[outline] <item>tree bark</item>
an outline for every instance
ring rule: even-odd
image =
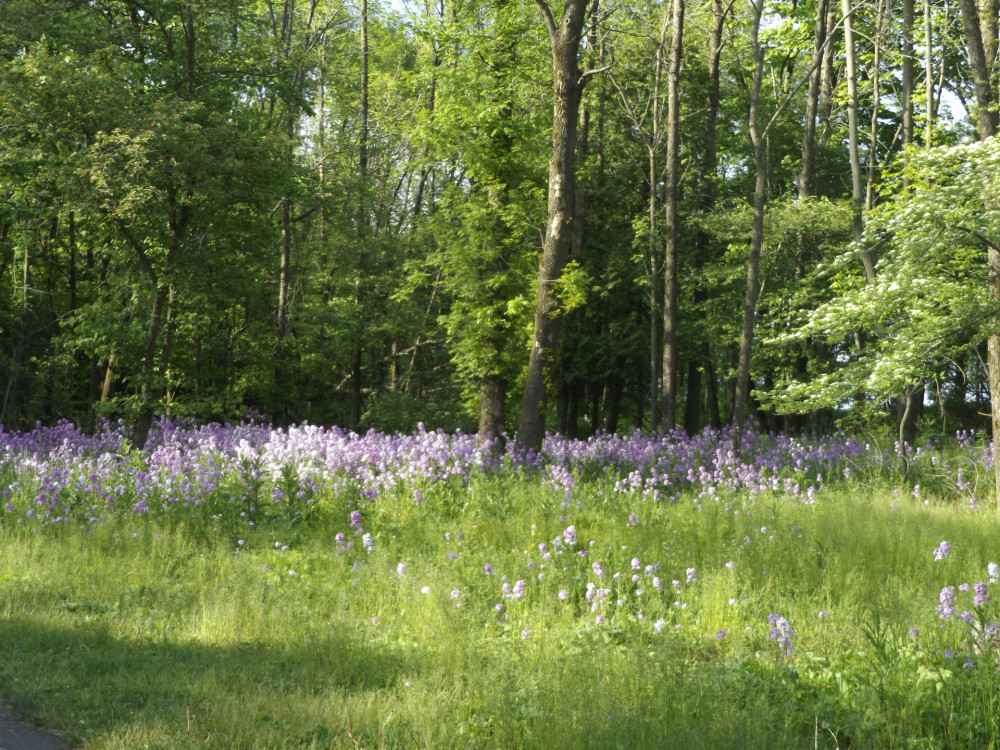
[[[691,357],[688,362],[687,387],[685,401],[684,430],[689,435],[693,435],[699,430],[700,418],[702,383],[702,372],[696,357]]]
[[[988,61],[983,37],[981,31],[979,15],[975,0],[959,0],[968,51],[972,69],[976,100],[978,128],[980,139],[984,140],[995,134],[997,129],[997,114],[993,109],[995,102]]]
[[[366,275],[367,201],[363,198],[359,201],[358,214],[358,223],[359,243],[357,262],[358,278],[355,284],[355,305],[359,318],[355,323],[355,335],[352,344],[351,367],[351,426],[354,431],[360,430],[363,397],[362,340],[365,325],[363,309],[365,298],[363,283]],[[368,69],[369,56],[368,33],[368,9],[367,0],[360,0],[360,123],[358,164],[360,189],[363,196],[367,195],[368,157],[369,80]]]
[[[864,195],[862,174],[859,151],[858,97],[852,13],[850,0],[841,0],[844,30],[845,54],[845,74],[848,91],[848,136],[852,191],[852,215],[854,240],[860,249],[864,247],[863,207]],[[874,265],[869,266],[871,260],[870,256],[863,254],[866,278],[874,277]]]
[[[480,392],[480,404],[478,430],[479,434],[497,440],[502,438],[505,423],[506,381],[501,375],[485,375],[482,381]]]
[[[904,145],[913,143],[914,125],[914,108],[913,103],[914,81],[913,32],[914,20],[914,0],[903,0],[903,24],[902,28],[903,38],[902,83],[902,123],[904,138]]]
[[[533,333],[523,399],[520,408],[517,441],[524,448],[539,450],[544,437],[547,390],[545,381],[546,371],[556,355],[559,330],[559,300],[552,286],[559,278],[567,260],[572,238],[573,197],[577,126],[583,84],[578,57],[587,4],[582,0],[567,0],[558,28],[545,0],[536,0],[545,21],[551,43],[553,74],[553,124],[551,153],[549,167],[547,220],[537,286]]]
[[[934,102],[933,56],[932,15],[930,0],[923,0],[925,61],[924,60],[925,74],[926,115],[925,126],[925,147],[930,149],[933,145],[934,119],[935,119]]]
[[[811,71],[806,103],[805,126],[802,149],[802,162],[798,182],[798,194],[800,199],[813,196],[813,172],[815,160],[816,121],[822,73],[822,63],[826,42],[826,28],[829,0],[817,0],[815,37]]]
[[[996,135],[997,130],[997,117],[993,109],[995,101],[979,18],[974,0],[959,0],[967,46],[971,62],[977,102],[978,135],[982,142]],[[997,507],[1000,511],[1000,333],[997,329],[1000,321],[993,319],[992,324],[993,331],[987,339],[989,388],[990,392],[994,459],[994,487]],[[988,298],[993,307],[1000,306],[1000,254],[993,243],[987,249],[988,285]]]
[[[758,40],[764,0],[754,0],[754,16],[751,28],[751,46],[754,57],[754,70],[748,122],[748,128],[753,145],[756,171],[752,226],[750,243],[743,320],[732,412],[732,424],[739,430],[746,422],[750,386],[750,369],[757,301],[759,296],[759,278],[760,256],[763,242],[764,214],[768,176],[766,133],[761,132],[760,123],[761,96],[764,62],[764,51]]]
[[[718,161],[717,146],[718,116],[720,96],[720,62],[725,21],[729,9],[723,9],[722,0],[712,0],[712,25],[709,37],[707,68],[709,77],[706,99],[706,129],[701,176],[699,211],[704,215],[708,215],[715,209],[717,198],[717,173]],[[693,436],[700,428],[702,370],[704,369],[708,407],[711,423],[717,427],[719,423],[717,398],[713,384],[714,372],[711,365],[709,348],[706,341],[700,349],[702,366],[698,366],[696,357],[689,364],[687,401],[685,407],[685,432]],[[699,227],[695,231],[695,265],[698,270],[707,258],[713,240],[705,230]],[[699,282],[694,290],[694,299],[696,304],[707,298],[704,286]]]
[[[660,406],[659,401],[662,359],[660,341],[660,329],[662,321],[658,306],[659,288],[659,258],[656,228],[657,205],[656,196],[656,187],[658,179],[656,156],[656,148],[658,121],[656,102],[658,95],[659,81],[656,75],[653,95],[654,99],[653,132],[651,143],[647,146],[648,160],[649,202],[648,200],[650,282],[649,373],[650,432],[655,434],[660,428]]]
[[[679,82],[682,52],[684,8],[683,0],[672,0],[672,28],[670,62],[667,78],[667,129],[665,187],[666,193],[664,287],[663,336],[663,370],[661,390],[664,429],[671,430],[676,426],[677,351],[678,279],[679,245],[679,175],[680,171]]]

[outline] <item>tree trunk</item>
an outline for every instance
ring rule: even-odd
[[[718,117],[720,94],[720,62],[725,21],[728,10],[723,8],[721,0],[712,0],[712,27],[710,32],[707,63],[709,82],[706,97],[706,131],[700,189],[699,211],[704,215],[710,214],[716,207],[717,195],[717,168],[718,164],[717,145]],[[700,429],[701,397],[701,378],[703,368],[705,373],[707,411],[714,426],[719,426],[717,397],[714,388],[714,372],[711,367],[710,354],[707,341],[700,347],[702,367],[698,365],[698,357],[693,357],[689,365],[687,402],[685,408],[685,431],[692,436]],[[699,226],[695,231],[695,254],[693,260],[696,270],[700,270],[710,252],[712,237]],[[707,297],[706,292],[700,279],[693,292],[696,305]]]
[[[661,387],[663,418],[663,428],[669,431],[676,427],[677,351],[678,278],[679,241],[679,177],[680,167],[679,80],[682,50],[684,7],[683,0],[673,0],[671,49],[667,80],[667,129],[665,187],[666,195],[664,287],[663,336],[663,371]]]
[[[720,429],[722,425],[721,411],[719,406],[718,391],[718,384],[710,350],[706,344],[704,348],[705,375],[706,385],[706,402],[711,426],[716,429]]]
[[[802,162],[798,182],[798,194],[800,199],[813,196],[813,173],[815,158],[815,148],[816,120],[822,73],[822,63],[826,42],[826,24],[829,4],[829,0],[817,0],[815,38],[808,92],[806,103],[805,126],[802,148]]]
[[[693,435],[698,431],[700,422],[702,379],[701,369],[696,358],[692,357],[688,362],[687,389],[686,388],[684,430],[689,435]]]
[[[574,383],[568,386],[568,402],[565,435],[573,439],[577,438],[578,430],[580,391],[581,389],[579,385]]]
[[[368,221],[366,201],[363,197],[359,202],[358,215],[359,250],[357,259],[358,277],[355,286],[355,305],[360,318],[355,323],[355,336],[352,344],[351,367],[351,428],[356,431],[360,429],[363,397],[362,358],[362,341],[365,324],[363,309],[366,295],[362,286],[367,273],[366,253],[367,225]],[[368,143],[369,93],[368,59],[369,55],[368,36],[368,9],[367,0],[361,0],[360,7],[360,77],[360,121],[358,165],[359,169],[359,183],[362,196],[367,196],[368,158],[367,147]]]
[[[829,141],[833,127],[832,119],[833,103],[836,87],[836,79],[834,67],[834,44],[827,44],[822,58],[820,84],[820,92],[818,108],[818,126],[822,126],[819,136],[820,144],[826,145]],[[826,26],[828,33],[833,33],[836,12],[834,4],[830,3]],[[817,190],[822,195],[828,195],[829,185],[826,185],[824,190]]]
[[[552,284],[558,280],[565,265],[572,240],[573,197],[577,126],[583,84],[578,58],[586,7],[584,0],[567,0],[561,21],[558,27],[545,0],[536,0],[545,21],[551,43],[554,87],[552,149],[549,165],[547,220],[537,286],[533,333],[523,399],[520,409],[517,438],[518,443],[525,448],[540,450],[544,435],[547,391],[545,381],[546,371],[556,355],[559,330],[559,301]]]
[[[980,21],[975,0],[959,0],[968,51],[972,69],[976,97],[978,128],[980,139],[984,140],[995,134],[997,129],[997,114],[994,110],[994,95],[984,41],[981,32]]]
[[[619,379],[609,381],[608,388],[608,392],[605,399],[605,407],[606,413],[604,427],[608,433],[616,433],[620,416],[621,404],[624,388],[624,381]]]
[[[853,31],[852,11],[849,0],[841,0],[841,5],[843,17],[845,45],[845,73],[848,91],[848,136],[852,191],[852,213],[854,240],[860,248],[864,246],[864,232],[862,211],[864,198],[863,182],[859,152],[858,97],[856,78],[856,66]],[[867,279],[874,277],[874,266],[869,255],[864,252],[862,256]]]
[[[508,33],[497,38],[497,53],[491,67],[494,83],[494,102],[498,104],[497,120],[504,126],[494,128],[490,136],[490,150],[498,165],[491,176],[487,190],[488,209],[491,215],[491,235],[485,246],[488,257],[485,263],[485,307],[488,320],[484,334],[484,356],[482,362],[479,423],[479,433],[495,440],[499,448],[505,428],[506,401],[508,382],[504,354],[509,345],[505,310],[507,298],[501,278],[510,269],[509,240],[512,233],[506,217],[514,187],[509,164],[516,160],[512,154],[514,144],[510,129],[505,125],[513,119],[514,103],[509,94],[509,77],[517,68],[516,45]],[[511,0],[496,0],[497,23],[503,25],[510,8]],[[574,203],[574,212],[582,214],[582,198]],[[582,243],[582,234],[578,237],[574,234],[573,244]]]
[[[930,0],[923,0],[925,61],[924,60],[925,74],[926,117],[925,124],[925,147],[930,149],[933,145],[933,137],[935,113],[934,106],[933,57],[934,51],[932,29],[932,15]]]
[[[759,33],[764,0],[754,0],[754,16],[751,29],[751,46],[754,57],[754,71],[748,122],[748,128],[753,145],[756,173],[753,207],[753,217],[749,253],[743,321],[733,402],[732,423],[737,429],[742,428],[746,421],[750,387],[750,365],[752,352],[756,309],[759,293],[759,278],[760,256],[763,242],[764,214],[768,176],[766,133],[762,133],[760,127],[760,114],[764,61],[764,51],[759,42]]]
[[[872,95],[872,116],[870,121],[868,171],[864,205],[866,212],[870,212],[873,207],[876,180],[879,174],[878,149],[878,131],[881,100],[881,87],[880,64],[884,34],[884,25],[887,0],[876,0],[876,22],[873,43],[873,58],[871,79]]]
[[[913,143],[914,125],[914,108],[913,103],[914,81],[913,30],[914,20],[914,0],[903,0],[903,24],[902,28],[903,40],[902,83],[902,123],[904,138],[904,145]]]
[[[487,375],[482,379],[478,429],[479,434],[493,439],[500,440],[504,431],[505,421],[506,381],[500,375]]]
[[[142,382],[140,396],[140,407],[132,435],[132,442],[135,447],[140,449],[145,446],[153,419],[155,407],[153,396],[154,392],[152,380],[155,370],[156,348],[162,323],[163,309],[167,296],[167,290],[164,286],[155,290],[149,325],[147,329],[142,368]]]
[[[997,117],[993,109],[995,104],[979,18],[974,0],[959,0],[968,50],[971,62],[977,102],[978,131],[980,140],[985,141],[997,134]],[[1000,321],[993,319],[993,331],[987,339],[989,388],[990,392],[993,437],[994,469],[994,487],[997,507],[1000,511],[1000,331],[996,330]],[[1000,254],[992,242],[987,248],[988,282],[988,296],[993,307],[1000,306]]]
[[[650,351],[649,378],[650,428],[651,434],[660,430],[660,406],[659,401],[662,358],[660,354],[660,330],[662,319],[659,313],[658,297],[659,287],[659,258],[656,230],[656,216],[657,212],[656,189],[658,178],[656,163],[657,115],[654,110],[652,143],[648,146],[649,188],[648,216],[649,226],[650,306],[649,344]],[[654,101],[658,87],[658,79],[654,87]]]

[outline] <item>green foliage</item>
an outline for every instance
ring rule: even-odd
[[[817,375],[812,381],[789,381],[780,385],[780,410],[836,404],[862,391],[878,399],[890,396],[920,381],[940,374],[945,363],[965,352],[969,341],[983,341],[991,329],[991,311],[986,290],[986,245],[1000,242],[1000,214],[997,210],[1000,146],[995,139],[984,143],[910,152],[905,172],[910,184],[874,213],[867,228],[866,243],[878,256],[875,281],[865,284],[857,249],[852,248],[817,270],[822,278],[838,295],[815,308],[797,331],[776,335],[775,343],[801,341],[809,337],[820,337],[837,347],[837,366]],[[852,351],[849,342],[857,330],[870,334],[864,350]]]

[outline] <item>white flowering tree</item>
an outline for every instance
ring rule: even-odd
[[[836,292],[833,299],[811,311],[799,329],[771,338],[772,346],[812,337],[838,344],[837,354],[828,370],[807,381],[783,382],[769,394],[758,394],[786,413],[840,404],[862,393],[878,401],[908,390],[923,378],[935,376],[944,362],[1000,331],[997,303],[990,301],[987,255],[1000,252],[1000,138],[996,137],[972,144],[910,152],[904,172],[910,185],[873,213],[866,229],[866,244],[877,256],[877,274],[867,282],[856,246],[816,272]],[[996,449],[1000,373],[990,373]],[[996,462],[997,482],[1000,487],[1000,462]]]

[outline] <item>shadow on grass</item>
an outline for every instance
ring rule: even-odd
[[[402,674],[412,675],[418,660],[390,647],[365,643],[361,634],[334,627],[290,643],[238,642],[219,646],[170,636],[128,638],[114,635],[101,613],[76,612],[80,619],[54,623],[37,616],[0,621],[0,692],[13,708],[27,718],[58,731],[72,744],[91,743],[103,748],[106,737],[135,737],[135,747],[340,747],[348,738],[341,700],[350,694],[386,689],[398,683]],[[121,739],[111,746],[134,747]]]

